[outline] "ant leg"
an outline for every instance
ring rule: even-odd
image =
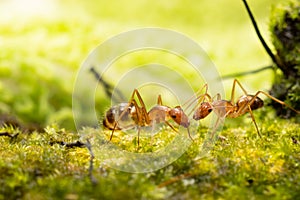
[[[131,105],[134,98],[134,94],[138,91],[135,89],[134,90],[131,97],[130,101],[129,101],[127,106],[125,107],[124,111],[120,114],[118,118],[115,122],[115,125],[114,126],[109,140],[111,141],[115,130],[118,124],[118,121],[122,120],[121,119],[125,114],[127,110],[130,106]],[[138,108],[135,104],[136,110],[138,110]]]
[[[115,130],[117,125],[117,122],[116,122],[112,131],[111,136],[110,134],[110,139],[109,140],[111,141]]]
[[[261,137],[259,130],[255,121],[254,116],[252,112],[251,106],[252,104],[258,96],[259,94],[263,94],[268,97],[277,102],[287,107],[297,113],[300,114],[300,111],[298,111],[292,107],[288,105],[282,101],[263,91],[258,91],[251,99],[247,104],[240,109],[239,113],[243,113],[246,107],[247,107],[251,116],[252,120],[254,123],[259,136]]]
[[[246,91],[239,81],[236,79],[234,79],[231,93],[231,103],[234,104],[234,100],[235,88],[236,84],[238,84],[240,88],[241,88],[245,95],[248,95],[247,91]]]
[[[240,112],[241,113],[245,113],[246,106],[248,109],[253,103],[255,101],[259,94],[263,94],[269,98],[281,104],[282,105],[287,107],[292,110],[298,114],[300,114],[300,111],[299,111],[288,105],[284,102],[263,91],[259,91],[254,95],[253,95],[250,101],[239,109],[239,112],[238,111],[237,115],[238,117]]]
[[[145,103],[144,102],[140,94],[137,89],[135,89],[132,95],[131,100],[134,105],[136,108],[137,119],[138,129],[138,149],[139,147],[139,142],[140,136],[141,126],[149,125],[150,123],[150,121],[148,113],[146,109]],[[141,106],[140,108],[134,98],[135,93],[137,97]],[[161,96],[159,94],[158,99],[158,103],[162,104]]]
[[[215,134],[216,134],[220,125],[221,123],[222,125],[222,121],[224,124],[224,120],[226,116],[220,117],[221,116],[217,116],[217,119],[213,127],[212,126],[212,130],[210,132],[210,139],[214,139],[215,138]],[[221,137],[224,138],[226,138],[222,136],[220,137],[219,135],[220,139]]]
[[[204,84],[199,90],[195,92],[195,94],[186,101],[182,106],[185,107],[185,105],[187,110],[194,102],[198,100],[198,102],[200,102],[204,100],[207,95],[208,100],[212,98],[208,95],[207,90],[208,92],[208,85],[206,84]],[[200,93],[202,92],[205,87],[205,93],[203,94]]]
[[[140,144],[139,137],[140,139],[139,135],[140,137],[140,132],[141,128],[142,127],[138,126],[138,137],[137,141],[138,145],[137,150],[139,150]]]
[[[173,130],[178,133],[178,130],[177,130],[167,121],[164,122]],[[188,127],[187,129],[189,138],[193,141],[194,141],[194,140],[191,135]]]
[[[150,121],[146,110],[145,105],[137,89],[134,89],[134,90],[129,101],[127,106],[125,108],[123,112],[121,113],[116,121],[110,137],[110,140],[111,142],[114,132],[115,131],[118,124],[118,123],[126,113],[130,105],[134,105],[136,112],[136,118],[138,125],[143,125],[143,117],[146,121],[146,123],[150,123],[148,122]],[[140,108],[137,103],[135,99],[134,98],[136,94],[142,107]]]
[[[137,89],[134,89],[134,91],[132,95],[131,100],[134,100],[134,95],[136,94],[140,104],[141,104],[141,108],[140,106],[141,112],[146,122],[146,124],[150,124],[150,120],[147,112],[145,104],[140,94]]]
[[[193,108],[188,114],[189,117],[197,108],[198,108],[200,104],[204,102],[205,99],[207,99],[207,102],[212,102],[213,100],[212,101],[213,97],[212,99],[209,94],[203,94],[205,95],[201,95],[201,99],[203,100],[197,102],[196,104]],[[191,105],[190,103],[189,107]]]
[[[256,129],[257,132],[260,138],[262,138],[259,130],[255,119],[250,105],[253,103],[257,96],[256,94],[251,100],[251,101],[246,104],[242,107],[240,108],[237,114],[239,115],[239,113],[243,113],[247,107],[249,112]],[[236,79],[234,79],[233,84],[231,96],[231,101],[232,105],[234,103],[234,99],[235,85],[238,84],[240,88],[241,88],[245,95],[248,95],[247,91],[245,89],[240,82]]]
[[[161,95],[158,95],[157,104],[157,105],[161,105],[159,106],[163,105]]]
[[[127,106],[126,106],[124,110],[115,122],[114,127],[113,127],[111,135],[109,140],[111,141],[113,136],[114,132],[115,131],[118,124],[118,121],[120,121],[120,119],[124,116],[127,111],[127,110],[130,106],[130,101]]]
[[[263,91],[258,91],[253,97],[251,101],[248,103],[251,105],[250,103],[253,103],[256,97],[261,93],[268,97],[269,98],[279,103],[284,106],[285,106],[290,109],[297,113],[298,114],[300,114],[300,111],[297,110],[290,106],[284,102],[278,99],[267,93]]]
[[[166,124],[170,127],[172,127],[170,128],[176,132],[178,132],[169,122],[165,121]],[[158,99],[157,104],[160,105],[162,105],[162,99],[160,94],[158,97]],[[188,134],[191,140],[194,141],[190,134],[189,130],[187,127]],[[206,85],[206,92],[207,90],[207,83]],[[154,122],[153,126],[155,124]],[[200,90],[201,91],[203,88]],[[204,85],[203,87],[205,87]]]
[[[164,122],[170,127],[170,128],[176,132],[178,132],[178,130],[177,130],[172,126],[174,125],[172,125],[167,121]]]
[[[218,98],[217,99],[217,100],[221,100],[221,96],[218,92],[212,99]]]
[[[256,129],[257,132],[260,138],[262,138],[259,130],[255,119],[250,105],[254,102],[257,96],[256,94],[249,102],[245,104],[241,107],[239,109],[236,114],[236,116],[239,116],[240,114],[245,112],[245,109],[248,109],[249,112]],[[234,104],[234,97],[236,85],[237,83],[240,88],[241,88],[245,95],[248,95],[247,91],[245,89],[240,82],[236,79],[234,79],[233,84],[231,95],[231,103]]]
[[[152,122],[151,129],[152,127],[151,132],[151,136],[150,145],[151,147],[153,143],[154,133],[155,128],[156,124],[156,121],[155,120]]]
[[[251,108],[250,106],[251,104],[246,105],[248,106],[248,109],[251,116],[253,122],[255,126],[257,132],[260,138],[262,138],[262,137],[259,130],[256,122]]]
[[[207,93],[208,89],[208,85],[206,84],[202,86],[188,101],[183,104],[183,106],[187,105],[185,109],[186,110],[190,108],[194,103],[196,101],[198,102],[196,103],[188,114],[189,117],[197,108],[198,108],[200,104],[204,102],[205,100],[209,102],[212,102],[212,100],[211,96]],[[205,93],[203,94],[201,94],[201,93],[205,87]]]
[[[139,140],[140,142],[140,136],[141,126],[144,126],[145,124],[144,120],[146,120],[146,123],[149,124],[147,121],[147,116],[148,118],[147,112],[145,108],[146,107],[140,107],[138,106],[136,101],[134,100],[136,99],[132,99],[132,103],[133,103],[136,109],[136,115],[137,121],[136,121],[138,128],[138,133],[137,140],[138,146],[137,151],[139,148],[140,144]],[[148,121],[150,121],[149,118]]]
[[[189,126],[187,129],[187,130],[189,138],[194,142],[194,140],[191,135],[189,130]]]

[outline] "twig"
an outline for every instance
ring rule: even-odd
[[[236,78],[237,77],[248,75],[253,74],[269,69],[273,69],[273,66],[267,66],[257,69],[249,71],[237,73],[225,75],[226,76],[222,76],[222,79]]]
[[[7,132],[2,132],[1,131],[0,136],[9,136],[7,137],[13,138],[19,135],[19,133],[13,134],[15,135],[10,134]]]
[[[100,75],[94,68],[95,67],[91,67],[90,70],[93,74],[99,83],[103,85],[105,92],[108,98],[112,98],[115,101],[122,102],[126,101],[126,99],[124,95],[123,95],[121,91],[116,88],[114,88],[114,86],[105,81]],[[117,96],[113,96],[112,93],[114,89],[115,89]]]
[[[174,183],[186,178],[192,177],[193,175],[189,173],[184,173],[186,174],[182,174],[172,178],[158,185],[158,188],[166,187],[166,186]]]
[[[89,150],[90,156],[90,161],[89,172],[89,176],[91,181],[94,185],[98,184],[98,183],[97,179],[93,176],[93,164],[94,154],[92,150],[90,141],[87,138],[87,142],[85,143],[79,141],[68,143],[61,141],[52,141],[51,140],[50,145],[57,144],[70,148],[77,147],[85,147]]]
[[[272,52],[270,48],[269,48],[261,34],[255,19],[246,0],[243,0],[243,2],[245,6],[250,18],[255,30],[258,37],[263,46],[267,53],[271,58],[274,63],[281,69],[283,70],[284,68],[282,63],[279,58],[276,57]]]
[[[5,136],[12,137],[12,135],[11,135],[7,132],[2,132],[1,134],[0,132],[0,136]]]
[[[77,147],[85,147],[86,145],[85,143],[78,141],[69,143],[62,141],[52,141],[51,140],[50,145],[57,144],[70,148]]]
[[[95,185],[99,184],[98,183],[97,179],[93,176],[93,166],[94,154],[92,150],[90,141],[87,138],[86,146],[89,151],[90,155],[90,162],[89,171],[89,175],[91,182]]]

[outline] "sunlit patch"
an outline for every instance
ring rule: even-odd
[[[56,10],[57,6],[57,1],[55,0],[5,0],[0,3],[0,16],[2,20],[5,20],[13,18],[28,17],[44,16],[48,16],[53,15]]]

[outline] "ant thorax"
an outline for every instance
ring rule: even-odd
[[[157,124],[162,123],[170,119],[170,118],[169,114],[168,114],[171,109],[172,108],[166,107],[168,106],[157,105],[153,107],[148,113],[149,118],[151,123],[153,123]]]
[[[235,112],[236,112],[236,108],[230,101],[224,100],[217,100],[212,102],[212,106],[214,111],[217,115],[217,116],[222,117],[231,117],[231,114]]]
[[[169,106],[155,105],[148,113],[148,114],[151,124],[154,124],[165,123],[165,122],[170,120],[171,119],[176,123],[187,128],[189,125],[189,121],[188,117],[185,114],[180,106],[173,108],[167,107]]]

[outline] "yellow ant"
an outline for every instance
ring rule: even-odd
[[[206,83],[196,94],[203,90],[205,87],[205,94],[201,95],[197,97],[198,102],[194,110],[193,119],[198,120],[202,119],[209,115],[213,110],[219,118],[223,118],[227,117],[228,118],[236,118],[249,112],[254,123],[257,132],[260,138],[261,135],[256,122],[252,111],[263,107],[264,103],[262,99],[258,97],[259,94],[263,94],[268,97],[277,102],[289,108],[299,114],[300,112],[296,110],[282,101],[278,99],[263,91],[257,91],[255,95],[248,94],[247,92],[238,80],[234,79],[231,94],[231,100],[222,100],[220,94],[217,94],[217,99],[215,100],[207,93],[208,89],[208,85]],[[242,90],[244,94],[240,97],[234,103],[235,91],[236,85],[238,85]]]
[[[193,141],[189,131],[190,122],[188,117],[180,106],[178,106],[171,108],[162,104],[161,94],[158,97],[156,106],[155,106],[148,112],[141,96],[137,89],[134,90],[128,103],[122,103],[117,106],[111,107],[106,113],[103,123],[104,126],[112,130],[110,137],[111,142],[115,130],[120,130],[134,127],[138,127],[138,148],[139,146],[139,139],[141,127],[150,126],[160,123],[165,123],[175,131],[178,132],[168,121],[172,119],[178,125],[187,128],[190,139]],[[259,91],[254,95],[248,94],[247,92],[238,80],[234,79],[231,94],[230,100],[222,100],[220,94],[215,95],[217,96],[216,101],[207,93],[208,89],[208,85],[206,84],[199,90],[198,90],[194,96],[183,105],[188,105],[187,107],[191,106],[197,99],[198,101],[193,110],[193,119],[197,121],[207,117],[213,110],[219,118],[236,118],[249,112],[257,132],[260,138],[261,135],[256,122],[252,111],[263,107],[264,103],[262,99],[258,97],[260,93],[287,107],[299,114],[300,112],[276,98],[263,91]],[[236,102],[234,102],[236,84],[240,87],[245,94],[238,98]],[[124,126],[124,122],[129,120],[132,122]],[[205,89],[205,94],[200,94],[203,89]],[[137,97],[137,100],[134,98]],[[196,96],[196,98],[192,98]]]
[[[232,118],[236,118],[249,112],[254,123],[257,133],[261,139],[261,136],[252,111],[263,107],[264,103],[262,99],[258,97],[259,94],[263,94],[268,97],[277,102],[287,107],[292,110],[298,114],[300,114],[300,111],[296,110],[282,101],[278,99],[263,91],[258,91],[253,95],[247,93],[247,92],[238,80],[234,79],[231,94],[230,100],[222,100],[220,94],[216,94],[217,100],[213,100],[213,98],[207,93],[208,89],[208,85],[206,84],[196,92],[194,96],[187,101],[183,106],[186,105],[190,107],[196,100],[197,102],[191,112],[194,112],[193,117],[194,120],[199,120],[207,117],[213,110],[219,118],[226,118],[224,117]],[[174,177],[169,180],[162,183],[157,187],[161,188],[178,181],[182,179],[189,178],[195,176],[191,173],[187,173]],[[239,97],[235,103],[234,100],[236,84],[241,88],[244,93],[241,97]],[[205,93],[201,95],[201,93],[205,88]],[[218,119],[216,124],[217,126]],[[214,131],[211,133],[214,134]]]
[[[138,131],[138,149],[139,147],[139,139],[141,127],[150,126],[154,126],[155,124],[164,123],[177,132],[177,130],[168,121],[172,119],[177,125],[187,128],[188,133],[190,138],[192,139],[190,135],[188,127],[189,127],[190,123],[189,119],[180,106],[178,106],[171,108],[162,104],[161,94],[159,95],[157,101],[157,105],[152,108],[147,112],[145,104],[140,94],[135,88],[128,103],[122,103],[117,106],[111,107],[106,113],[105,118],[103,121],[103,125],[108,128],[112,130],[110,141],[111,141],[115,130],[120,130],[128,128],[137,127]],[[122,123],[129,120],[132,122],[127,125],[123,126]],[[137,100],[134,98],[137,97]]]

